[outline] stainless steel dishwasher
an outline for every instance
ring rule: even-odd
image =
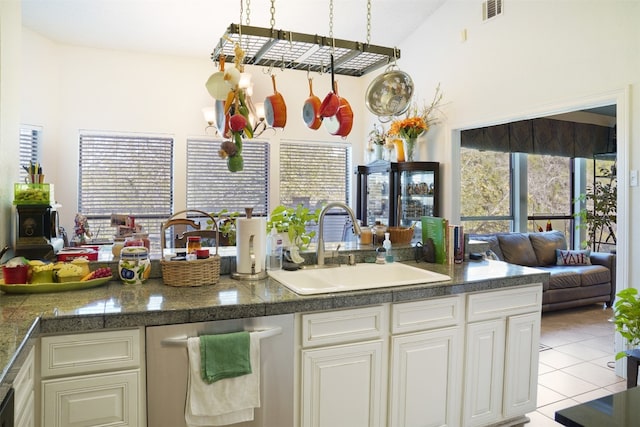
[[[253,422],[249,422],[233,424],[234,427],[294,427],[294,357],[293,314],[274,316],[149,327],[146,328],[147,394],[147,418],[149,427],[186,427],[184,413],[187,391],[188,360],[187,347],[182,343],[184,339],[205,334],[213,334],[235,332],[245,330],[249,331],[268,330],[280,327],[281,333],[260,340],[261,370],[260,388],[261,396],[261,407],[256,409]]]

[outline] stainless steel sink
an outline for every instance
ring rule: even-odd
[[[449,276],[396,262],[387,264],[362,263],[351,266],[345,265],[333,268],[315,268],[292,271],[281,270],[277,271],[268,271],[270,276],[298,294],[307,295],[330,293],[381,288],[416,284],[431,283],[452,280]]]

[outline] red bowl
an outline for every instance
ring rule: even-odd
[[[28,283],[29,265],[23,266],[9,267],[3,266],[3,275],[5,284],[24,284]]]

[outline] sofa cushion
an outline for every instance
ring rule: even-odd
[[[504,261],[514,264],[526,266],[534,266],[539,265],[528,235],[519,233],[498,234],[498,240],[500,244],[500,248],[504,257]]]
[[[558,289],[577,288],[581,286],[581,276],[579,272],[570,267],[549,266],[547,267],[540,267],[541,270],[548,271],[550,274],[548,290]]]
[[[587,266],[576,267],[574,268],[579,269],[581,278],[581,286],[586,287],[605,283],[609,283],[611,280],[611,271],[607,268],[603,266],[597,265],[591,265]],[[572,266],[567,268],[573,268]]]
[[[579,265],[585,266],[586,265],[591,265],[590,256],[591,250],[566,250],[556,249],[556,264],[560,266]]]
[[[557,254],[556,250],[566,250],[567,246],[565,236],[561,231],[556,230],[554,231],[535,233],[531,233],[528,235],[537,258],[539,266],[556,265],[557,258]]]

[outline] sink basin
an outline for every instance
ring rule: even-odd
[[[400,263],[379,264],[369,263],[361,263],[354,266],[345,265],[333,268],[320,268],[291,271],[280,270],[276,271],[269,271],[269,275],[296,293],[303,295],[309,295],[370,289],[447,281],[452,279],[448,276]]]

